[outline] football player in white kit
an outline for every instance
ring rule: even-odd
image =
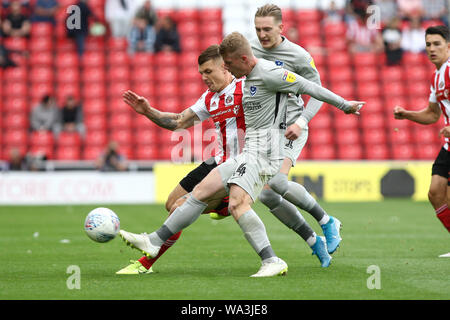
[[[429,106],[419,111],[407,110],[397,105],[393,110],[395,119],[406,119],[424,125],[435,123],[439,120],[441,113],[444,115],[445,125],[438,133],[445,138],[445,143],[441,149],[432,167],[432,177],[428,195],[429,200],[435,211],[437,217],[450,233],[450,210],[449,206],[450,192],[450,181],[449,177],[450,165],[450,152],[449,148],[450,136],[450,65],[449,61],[450,57],[450,33],[448,27],[444,26],[432,26],[427,29],[425,34],[426,50],[429,60],[437,67],[431,84],[429,102]],[[450,257],[450,253],[440,255],[443,257]]]

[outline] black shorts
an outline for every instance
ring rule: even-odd
[[[189,193],[193,190],[195,186],[203,180],[217,165],[213,157],[203,162],[196,168],[190,172],[181,180],[179,184]]]
[[[448,180],[449,179],[450,161],[450,152],[442,148],[439,153],[432,167],[432,175],[438,175],[447,179]],[[450,187],[450,182],[448,184]]]

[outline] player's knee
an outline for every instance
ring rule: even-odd
[[[443,191],[438,188],[430,188],[428,193],[428,197],[429,201],[434,205],[432,206],[438,206],[444,203],[446,203],[447,199],[446,198],[446,192]]]
[[[174,201],[169,197],[166,202],[165,204],[165,208],[167,212],[169,212],[170,215],[172,208],[174,205],[175,201]]]
[[[263,189],[260,194],[259,196],[259,200],[266,206],[270,209],[272,209],[279,205],[282,199],[282,197],[277,193],[272,190],[268,189]]]
[[[270,179],[268,183],[272,190],[281,195],[284,195],[288,190],[288,180],[287,175],[279,172],[275,176]]]

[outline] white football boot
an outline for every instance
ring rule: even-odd
[[[131,233],[124,230],[119,231],[120,237],[124,240],[127,245],[140,251],[146,256],[152,258],[156,257],[159,253],[160,247],[152,245],[146,233],[138,234]]]
[[[263,262],[261,267],[257,273],[252,275],[250,276],[252,277],[270,277],[280,275],[286,275],[288,270],[288,265],[281,259],[277,257],[273,259],[268,259],[268,261]]]

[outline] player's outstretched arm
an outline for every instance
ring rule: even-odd
[[[162,112],[150,106],[148,100],[144,97],[138,95],[132,91],[128,90],[123,94],[123,98],[124,102],[131,106],[136,112],[147,117],[150,120],[160,127],[173,131],[179,129],[185,129],[193,126],[195,122],[200,120],[196,114],[189,108],[180,113],[176,113]]]
[[[441,111],[437,103],[430,102],[427,108],[419,111],[415,111],[407,110],[397,105],[393,110],[394,115],[395,119],[405,119],[416,122],[420,124],[425,124],[425,125],[434,123],[438,121],[440,117]]]

